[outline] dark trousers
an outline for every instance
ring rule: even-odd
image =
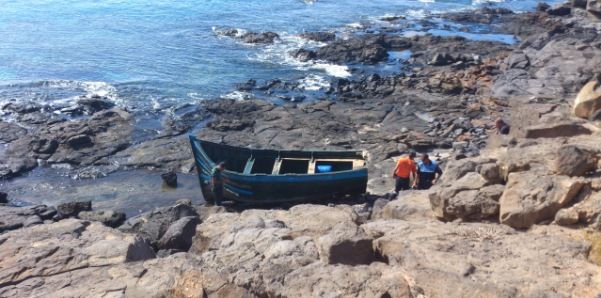
[[[409,190],[410,188],[410,178],[407,178],[395,177],[395,192],[397,192],[397,193],[401,190]]]
[[[212,187],[212,191],[214,198],[214,204],[218,206],[221,205],[221,202],[223,198],[223,186],[221,185],[216,185]]]
[[[425,180],[420,180],[418,184],[418,189],[423,190],[425,190],[431,188],[433,184],[432,185],[432,180],[427,180],[423,179]]]

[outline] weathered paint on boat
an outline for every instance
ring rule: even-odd
[[[236,147],[204,141],[190,135],[190,140],[202,193],[207,201],[213,200],[210,184],[211,178],[211,171],[216,164],[222,161],[226,161],[226,168],[222,175],[224,179],[224,200],[258,204],[284,202],[325,200],[338,196],[362,194],[366,192],[368,174],[364,151],[305,151],[283,150],[262,150]],[[318,172],[323,166],[335,168],[332,172],[322,173]],[[285,171],[301,171],[307,163],[307,171],[303,173],[289,173]],[[273,158],[273,169],[269,171],[271,163]]]

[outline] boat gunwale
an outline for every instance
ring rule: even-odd
[[[308,150],[284,150],[262,149],[253,149],[242,147],[238,147],[224,144],[220,144],[208,141],[201,140],[191,135],[190,136],[190,140],[199,144],[198,149],[204,159],[209,162],[211,167],[213,167],[217,164],[208,155],[203,148],[202,144],[203,142],[213,144],[219,146],[223,146],[238,149],[248,150],[252,152],[255,151],[271,151],[277,153],[301,153],[299,152],[308,153],[325,153],[329,154],[342,153],[354,153],[363,156],[365,163],[362,167],[355,169],[325,173],[304,173],[300,174],[296,173],[280,174],[263,174],[265,173],[246,174],[235,171],[231,171],[226,169],[223,171],[224,175],[245,177],[286,178],[314,177],[335,176],[341,174],[346,174],[355,172],[357,173],[368,170],[367,159],[364,158],[368,153],[364,150],[348,150],[326,151],[322,150],[318,151]],[[349,160],[357,160],[357,158]]]

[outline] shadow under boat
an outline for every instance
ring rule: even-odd
[[[222,175],[224,179],[224,201],[230,201],[252,205],[325,201],[345,197],[356,197],[362,195],[366,192],[368,176],[366,155],[365,151],[313,151],[252,149],[219,144],[198,139],[190,135],[190,140],[196,166],[201,189],[205,200],[210,203],[214,202],[214,198],[211,188],[211,170],[220,162],[225,162],[225,170]]]

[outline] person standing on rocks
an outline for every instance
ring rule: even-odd
[[[506,135],[509,134],[510,130],[510,126],[503,120],[504,119],[498,118],[495,123],[495,126],[497,130],[497,133],[500,134]]]
[[[400,158],[397,163],[393,173],[393,176],[395,180],[395,193],[397,193],[401,190],[410,190],[410,184],[412,177],[415,181],[417,170],[417,168],[414,160],[416,156],[416,152],[410,152],[409,155]]]
[[[211,182],[212,192],[214,196],[214,201],[215,205],[219,206],[220,205],[223,198],[223,184],[224,178],[223,180],[222,174],[225,168],[225,164],[224,162],[220,162],[212,169],[211,174]]]
[[[428,189],[431,187],[442,174],[442,171],[439,166],[437,162],[430,160],[427,153],[422,154],[421,159],[418,164],[417,171],[417,178],[416,180],[417,188],[421,190]]]

